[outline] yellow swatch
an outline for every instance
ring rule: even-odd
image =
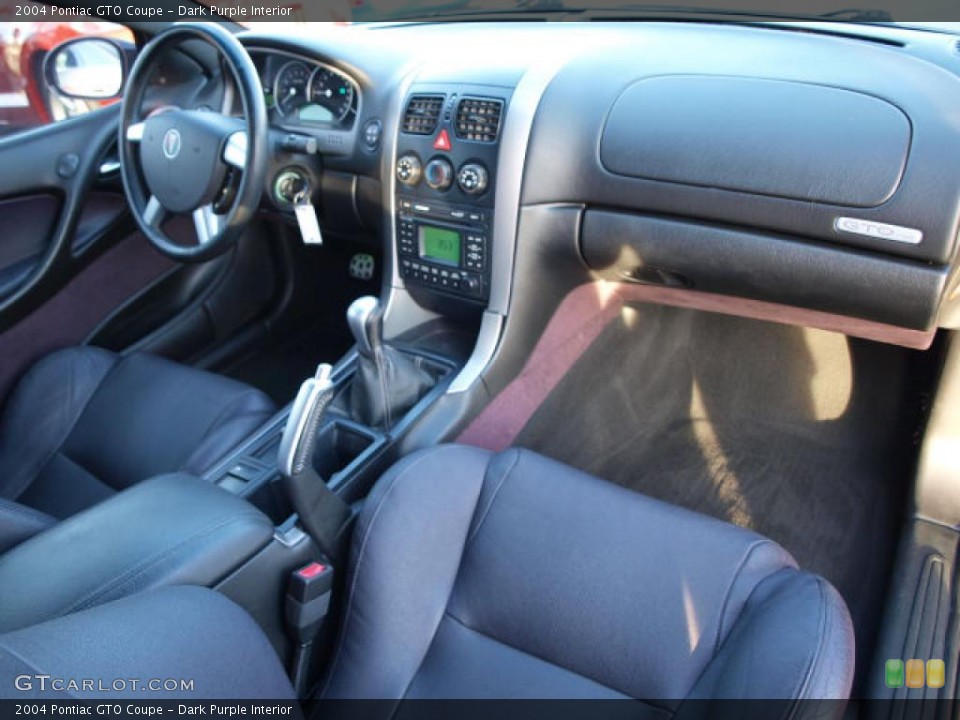
[[[945,665],[943,660],[936,659],[927,661],[926,668],[926,680],[928,688],[942,688],[945,684]]]

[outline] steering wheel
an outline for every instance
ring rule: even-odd
[[[118,141],[123,184],[131,210],[142,232],[159,251],[181,262],[202,262],[229,250],[253,219],[261,199],[268,161],[268,129],[267,112],[258,73],[246,50],[232,34],[216,24],[179,24],[162,31],[144,48],[131,70],[121,112]],[[157,61],[164,51],[190,40],[201,40],[214,47],[228,70],[242,102],[243,119],[211,111],[164,107],[143,117],[143,96]],[[192,215],[197,235],[196,245],[176,244],[160,227],[170,215]]]

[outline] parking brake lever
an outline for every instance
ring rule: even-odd
[[[332,367],[328,364],[320,364],[315,375],[303,383],[293,405],[282,436],[278,456],[278,464],[287,494],[305,529],[328,558],[335,560],[340,557],[343,543],[343,533],[351,514],[351,508],[329,489],[325,481],[312,466],[318,431],[328,406],[333,399],[336,388],[331,379]]]

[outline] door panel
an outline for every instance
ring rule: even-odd
[[[55,195],[43,193],[0,201],[0,245],[0,297],[10,294],[26,277],[43,255],[58,215],[60,203]]]
[[[4,238],[0,246],[0,273],[12,266],[42,255],[45,249],[45,244],[53,229],[59,210],[60,203],[56,197],[50,194],[39,194],[0,201],[0,237]]]
[[[30,365],[51,351],[79,343],[115,308],[175,267],[173,262],[154,249],[139,233],[128,238],[101,255],[63,286],[57,294],[20,322],[0,334],[0,399],[5,398],[13,383]]]
[[[87,214],[82,225],[83,211],[101,179],[99,171],[101,161],[116,143],[118,108],[107,109],[0,139],[0,208],[4,218],[0,230],[0,329],[10,327],[53,296],[93,258],[126,233],[108,232],[121,222],[123,211],[98,212]],[[82,247],[74,249],[78,228],[82,230]]]

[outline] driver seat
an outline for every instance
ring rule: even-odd
[[[73,347],[53,353],[36,363],[19,381],[0,419],[0,552],[67,517],[104,500],[131,485],[157,475],[174,472],[203,475],[276,411],[272,402],[264,393],[231,379],[144,354],[121,355],[94,347]]]

